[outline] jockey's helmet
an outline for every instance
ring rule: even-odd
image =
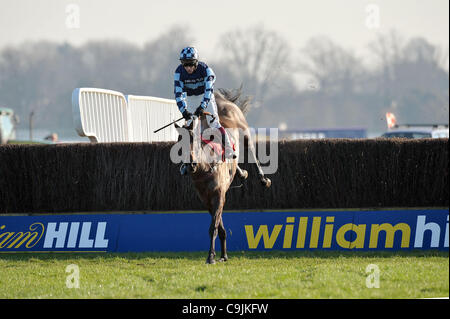
[[[186,63],[190,63],[197,64],[198,60],[198,54],[197,50],[193,47],[186,47],[181,51],[180,56],[180,60],[183,65]]]

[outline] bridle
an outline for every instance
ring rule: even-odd
[[[190,139],[190,158],[191,172],[195,172],[197,163],[194,163],[194,158],[193,154],[195,154],[197,159],[199,158],[204,151],[202,146],[205,143],[201,141],[200,137],[202,133],[201,130],[201,119],[199,116],[193,115],[191,125],[188,127]],[[209,167],[209,171],[212,172],[214,169],[215,165],[210,165],[212,164],[207,161],[201,163]],[[210,112],[204,112],[204,115],[210,115],[214,117]],[[195,137],[198,136],[197,140]]]

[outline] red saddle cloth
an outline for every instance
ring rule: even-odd
[[[225,148],[221,145],[223,144],[215,142],[212,140],[210,140],[203,137],[203,135],[201,135],[201,141],[207,145],[213,150],[215,154],[221,157],[223,162],[225,162]],[[235,147],[234,142],[232,146],[234,151],[235,151]]]

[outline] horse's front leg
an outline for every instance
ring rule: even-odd
[[[216,224],[216,217],[217,216],[213,215],[209,229],[210,243],[210,247],[208,255],[206,262],[208,264],[215,264],[215,242],[218,232],[218,228]]]
[[[207,260],[206,261],[207,264],[215,264],[215,241],[219,231],[219,226],[221,222],[222,218],[223,207],[225,202],[225,195],[220,193],[214,195],[211,202],[210,211],[212,218],[209,230],[210,240],[210,248]]]
[[[226,244],[226,231],[224,227],[222,218],[221,217],[218,231],[218,233],[221,244],[221,257],[219,261],[226,261],[228,260]]]

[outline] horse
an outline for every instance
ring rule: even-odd
[[[219,154],[215,160],[211,161],[217,148],[213,143],[209,143],[204,139],[198,139],[201,134],[200,127],[208,128],[206,116],[199,118],[195,117],[189,129],[190,143],[190,161],[188,169],[198,196],[206,207],[212,217],[209,229],[210,245],[206,264],[215,264],[215,242],[218,234],[221,245],[221,256],[218,262],[224,262],[228,260],[226,241],[227,234],[223,224],[222,215],[227,192],[237,172],[240,177],[245,180],[248,176],[248,172],[239,168],[238,162],[240,146],[239,141],[239,134],[242,133],[257,167],[259,178],[263,186],[267,188],[271,186],[271,180],[265,177],[260,164],[257,160],[248,125],[243,112],[249,107],[249,98],[237,105],[236,104],[241,95],[241,89],[233,96],[229,90],[222,89],[214,93],[221,125],[226,129],[230,139],[234,142],[237,158],[224,160]],[[181,133],[182,128],[175,124],[177,130]]]

